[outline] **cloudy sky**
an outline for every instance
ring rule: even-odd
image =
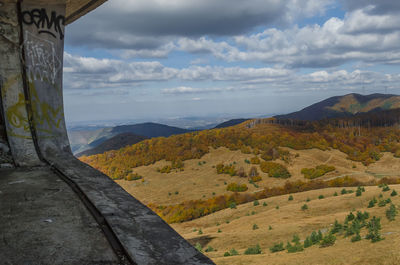
[[[242,117],[294,111],[327,97],[355,92],[363,94],[386,93],[400,94],[400,1],[394,0],[285,0],[110,0],[96,10],[68,26],[66,30],[64,61],[64,93],[67,122],[91,120],[132,119],[146,119],[193,116],[215,116],[226,115]]]

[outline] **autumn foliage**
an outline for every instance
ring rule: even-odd
[[[320,177],[326,174],[335,170],[335,167],[322,164],[323,165],[319,165],[314,168],[303,168],[301,171],[305,178],[312,179]]]
[[[351,187],[374,185],[383,183],[390,184],[400,184],[400,179],[394,178],[383,178],[378,181],[374,180],[367,182],[362,182],[354,178],[347,176],[327,181],[315,180],[304,182],[299,180],[292,182],[287,181],[283,187],[271,187],[255,193],[237,193],[221,195],[205,200],[193,200],[187,201],[174,205],[169,205],[163,206],[152,204],[147,205],[168,223],[182,222],[192,220],[215,212],[227,208],[233,203],[236,205],[254,201],[275,196],[311,190],[320,189],[331,187]]]

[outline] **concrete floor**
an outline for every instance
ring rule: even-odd
[[[118,259],[95,220],[69,186],[47,167],[32,169],[0,169],[0,264],[53,264],[118,264]]]

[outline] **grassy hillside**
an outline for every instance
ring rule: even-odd
[[[400,185],[390,185],[390,191],[384,192],[378,187],[365,187],[365,191],[360,197],[355,195],[356,188],[345,188],[354,192],[341,195],[342,188],[333,188],[297,193],[293,194],[293,200],[288,200],[289,195],[279,196],[258,201],[258,205],[254,206],[253,202],[241,205],[234,209],[226,209],[210,215],[185,223],[171,224],[174,228],[194,245],[202,246],[203,251],[210,246],[218,251],[204,252],[217,264],[267,264],[296,264],[400,264],[400,216],[396,216],[394,221],[389,221],[386,216],[389,204],[380,208],[377,204],[373,208],[368,208],[369,201],[374,197],[380,200],[390,198],[394,205],[400,206],[400,195],[390,196],[393,190],[400,191]],[[368,232],[366,227],[361,228],[361,241],[351,242],[351,236],[345,236],[345,231],[340,231],[335,234],[336,238],[334,245],[322,248],[317,244],[296,253],[287,253],[287,250],[273,253],[268,249],[276,243],[283,242],[285,247],[287,242],[292,240],[294,234],[299,235],[301,244],[304,244],[304,239],[314,231],[321,230],[324,235],[328,234],[336,220],[343,225],[346,216],[351,212],[355,215],[357,211],[368,212],[369,216],[367,223],[374,216],[381,218],[381,228],[380,233],[383,240],[373,243],[365,238]],[[262,253],[255,255],[244,255],[246,249],[257,244],[260,245]],[[231,250],[233,247],[240,255],[224,257],[224,253]],[[307,210],[301,209],[304,204],[309,205]],[[324,199],[318,199],[323,195]],[[254,230],[254,224],[258,227]],[[334,196],[335,192],[339,195]],[[382,198],[378,197],[382,194]]]

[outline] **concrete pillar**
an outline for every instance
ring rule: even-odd
[[[41,158],[51,158],[54,154],[62,152],[71,153],[67,136],[63,111],[62,78],[65,13],[65,1],[27,1],[20,2],[9,0],[0,0],[0,75],[1,97],[4,121],[8,141],[14,161],[17,166],[33,166],[42,164]]]

